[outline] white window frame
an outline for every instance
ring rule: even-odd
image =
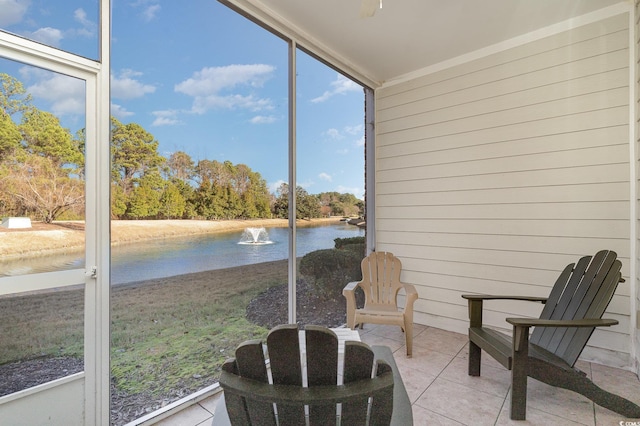
[[[109,358],[110,330],[109,312],[110,308],[110,149],[110,92],[109,77],[110,39],[110,0],[99,0],[100,12],[100,61],[95,61],[47,46],[4,32],[0,32],[0,56],[6,59],[49,70],[85,81],[85,118],[86,122],[85,183],[86,204],[85,215],[85,268],[68,271],[42,273],[0,279],[0,291],[5,294],[83,284],[85,297],[84,318],[84,373],[78,376],[84,378],[84,425],[110,424],[110,381]],[[30,393],[25,391],[24,398],[29,397]]]

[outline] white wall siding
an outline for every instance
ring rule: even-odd
[[[464,332],[468,325],[466,302],[459,296],[464,293],[490,293],[546,296],[563,266],[602,248],[615,250],[623,263],[623,275],[629,276],[630,189],[629,154],[629,48],[628,15],[624,14],[548,37],[438,72],[376,90],[376,250],[393,252],[403,260],[403,280],[417,286],[421,298],[416,303],[416,322]],[[619,320],[621,324],[595,333],[586,354],[595,359],[607,358],[611,364],[630,366],[630,287],[628,282],[620,285],[606,315]],[[486,304],[485,323],[506,329],[505,317],[516,315],[538,316],[542,305],[519,302],[493,302]]]

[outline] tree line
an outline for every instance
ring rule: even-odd
[[[113,219],[205,219],[210,220],[272,218],[288,218],[289,187],[285,182],[272,194],[260,174],[246,165],[207,159],[195,161],[185,152],[176,151],[167,158],[158,153],[159,144],[152,134],[136,123],[125,124],[111,117],[111,211]],[[57,219],[83,219],[85,197],[84,174],[85,133],[83,129],[73,134],[61,125],[60,120],[53,114],[36,108],[30,95],[19,80],[7,74],[0,74],[0,216],[26,216],[49,223]],[[329,192],[313,195],[309,194],[301,187],[295,188],[297,218],[315,218],[332,215],[363,215],[363,202],[351,194]]]

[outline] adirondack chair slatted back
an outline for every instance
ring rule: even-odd
[[[235,358],[224,363],[220,382],[225,392],[225,402],[232,425],[304,425],[308,419],[310,425],[328,425],[335,424],[339,412],[342,425],[353,424],[366,425],[368,419],[374,424],[390,424],[393,404],[393,374],[390,366],[384,362],[377,363],[374,377],[374,356],[372,351],[365,343],[349,341],[345,342],[343,386],[338,385],[338,339],[335,333],[323,327],[307,326],[304,333],[306,354],[301,354],[300,333],[296,324],[275,327],[267,336],[267,345],[271,382],[265,361],[265,350],[260,341],[252,340],[239,346]],[[346,389],[349,383],[358,387]]]
[[[371,375],[371,366],[373,365],[374,357],[371,351],[361,345],[350,345],[345,347],[345,359],[343,381],[345,383],[354,382]],[[358,425],[365,424],[367,411],[368,398],[364,396],[358,400],[344,404],[345,410],[342,419],[342,424],[349,425]]]
[[[390,252],[373,252],[372,254],[364,258],[361,263],[361,267],[363,276],[360,285],[365,294],[365,309],[370,308],[376,305],[391,306],[395,306],[397,293],[402,287],[400,279],[400,275],[402,268],[401,261]]]
[[[237,363],[237,374],[260,382],[268,382],[268,378],[262,342],[258,340],[252,340],[239,346],[236,351]],[[260,402],[254,404],[246,405],[250,419],[262,419],[265,425],[276,425],[276,420],[270,403]],[[244,408],[244,401],[238,401]],[[271,413],[265,417],[264,413]]]
[[[601,318],[613,296],[618,283],[621,279],[621,264],[614,251],[599,251],[594,257],[586,256],[580,259],[577,264],[570,264],[563,271],[554,286],[540,316],[541,319],[562,320]],[[567,364],[573,366],[594,331],[594,327],[577,328],[547,327],[536,327],[529,341],[561,357]]]
[[[302,373],[298,329],[295,327],[283,327],[276,333],[270,333],[267,338],[267,346],[273,350],[269,350],[269,355],[272,378],[274,384],[303,386],[303,377]],[[304,424],[305,418],[304,407],[278,405],[277,410],[281,424]],[[331,365],[326,367],[331,370]]]

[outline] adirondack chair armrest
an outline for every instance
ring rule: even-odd
[[[279,404],[302,406],[307,405],[330,405],[349,401],[360,398],[363,394],[371,395],[394,386],[394,380],[392,368],[383,360],[378,360],[378,371],[384,371],[376,377],[369,379],[363,379],[341,385],[322,385],[303,388],[298,386],[270,384],[239,376],[223,370],[221,373],[219,381],[225,392],[254,400]]]
[[[563,320],[552,320],[533,318],[506,318],[506,321],[516,327],[530,327],[534,326],[551,327],[591,327],[610,326],[618,324],[618,321],[614,319],[603,319],[599,318],[595,319]]]
[[[358,281],[352,281],[354,282],[349,282],[343,289],[343,295],[345,295],[345,296],[349,293],[353,293],[357,287],[359,283]]]
[[[514,350],[519,351],[528,345],[529,328],[533,326],[554,327],[586,327],[609,326],[618,324],[618,321],[613,319],[590,319],[568,320],[552,320],[529,318],[506,318],[507,322],[513,325],[513,338]]]
[[[497,295],[475,294],[463,294],[462,297],[468,300],[482,301],[483,300],[518,300],[527,301],[540,302],[544,304],[548,298],[546,297],[525,296],[505,295]]]
[[[468,306],[470,322],[470,328],[482,327],[483,301],[486,300],[517,300],[537,302],[546,303],[547,299],[546,297],[536,297],[505,295],[467,294],[463,294],[462,297],[468,300]]]
[[[403,283],[402,285],[405,291],[406,297],[406,306],[414,305],[413,304],[418,298],[418,293],[414,285],[410,284]]]
[[[347,326],[350,328],[354,328],[355,324],[354,322],[356,309],[356,300],[355,291],[358,285],[361,282],[356,281],[350,282],[343,288],[343,295],[346,300],[346,310]]]

